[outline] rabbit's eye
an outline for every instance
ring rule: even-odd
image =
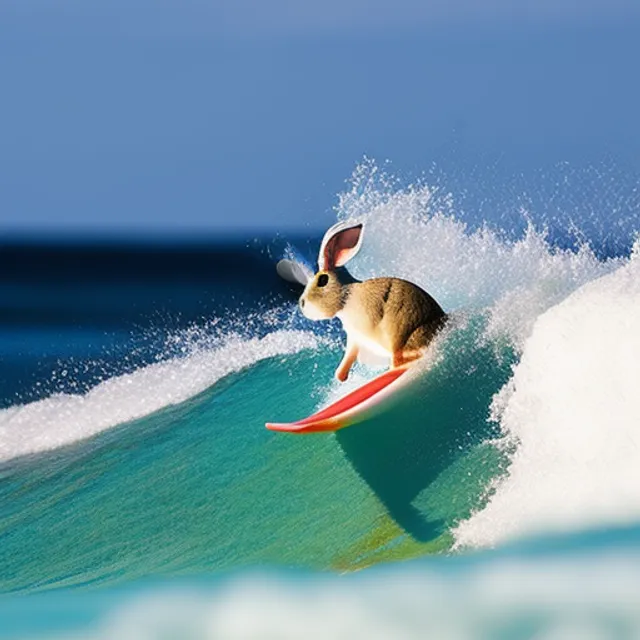
[[[327,285],[329,281],[329,276],[326,274],[321,274],[318,278],[317,282],[317,286],[319,287],[323,287]]]

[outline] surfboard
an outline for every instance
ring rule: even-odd
[[[335,431],[362,421],[374,414],[382,411],[387,403],[398,390],[415,377],[413,373],[417,369],[411,365],[405,365],[387,371],[366,383],[325,408],[304,419],[290,423],[266,423],[266,428],[273,431],[285,432],[301,434]]]

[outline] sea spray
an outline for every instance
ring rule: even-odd
[[[434,296],[447,311],[462,310],[486,310],[491,320],[486,330],[491,337],[506,336],[519,346],[529,333],[536,317],[586,282],[612,271],[625,263],[625,258],[598,259],[588,244],[584,243],[575,251],[556,247],[549,241],[545,227],[539,228],[529,219],[521,236],[512,240],[498,230],[483,226],[473,229],[457,216],[454,197],[421,181],[404,187],[368,160],[354,171],[349,189],[340,196],[336,209],[339,220],[358,219],[365,222],[364,246],[353,262],[353,273],[360,278],[386,275],[406,278],[415,282]]]

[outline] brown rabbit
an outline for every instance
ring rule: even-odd
[[[360,281],[352,277],[343,267],[358,251],[361,245],[363,224],[338,223],[329,229],[323,239],[319,254],[319,272],[309,279],[299,302],[302,311],[306,317],[315,320],[339,317],[347,334],[347,344],[344,356],[335,373],[337,380],[345,381],[361,349],[391,358],[392,367],[397,367],[420,357],[446,319],[446,314],[430,295],[412,283],[398,278],[384,277]]]

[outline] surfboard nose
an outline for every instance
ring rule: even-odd
[[[359,387],[342,398],[308,417],[293,423],[266,423],[266,428],[273,431],[296,433],[307,433],[335,431],[362,420],[366,413],[377,406],[385,398],[390,394],[395,392],[399,378],[409,370],[410,365],[402,365],[404,366],[389,370]]]

